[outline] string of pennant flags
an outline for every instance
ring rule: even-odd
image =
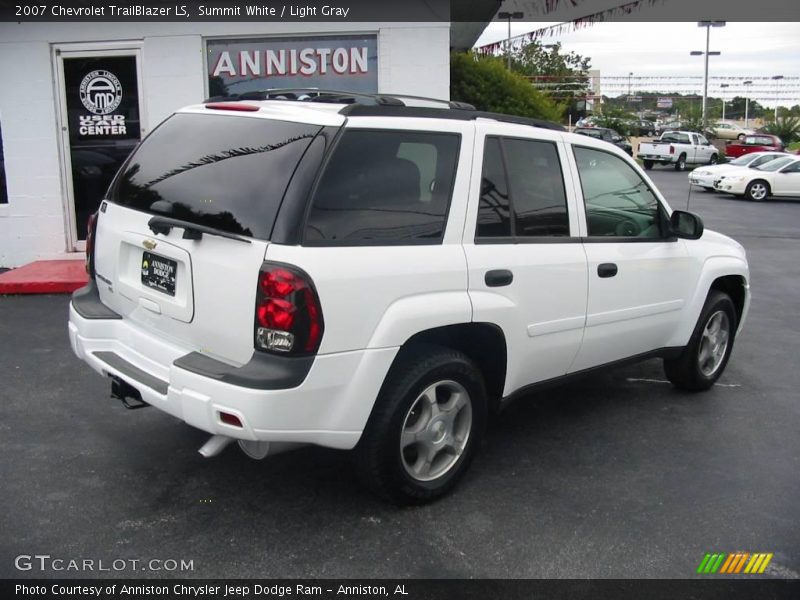
[[[495,55],[510,45],[511,50],[517,50],[529,43],[540,40],[546,37],[551,37],[571,32],[591,26],[598,22],[605,22],[624,15],[628,15],[640,10],[645,7],[650,7],[664,2],[664,0],[636,0],[613,7],[570,21],[544,27],[522,34],[475,48],[476,52],[482,55]],[[545,12],[549,13],[554,11],[558,8],[560,3],[568,3],[573,7],[579,6],[583,0],[545,0]]]

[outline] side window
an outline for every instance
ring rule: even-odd
[[[784,173],[800,173],[800,162],[795,162],[784,168],[781,172]]]
[[[476,238],[499,237],[518,237],[569,236],[569,222],[562,171],[555,143],[550,142],[513,138],[488,137],[485,144],[480,196],[476,232]]]
[[[503,140],[514,213],[514,236],[519,237],[542,236],[569,236],[569,223],[562,171],[555,143],[550,142],[508,138]]]
[[[487,138],[485,143],[481,183],[480,197],[477,220],[476,237],[506,237],[511,235],[511,227],[508,188],[500,145],[499,138]]]
[[[460,140],[459,134],[389,130],[364,130],[352,129],[344,132],[319,181],[305,229],[304,243],[308,245],[328,245],[439,244],[442,239],[457,165]]]
[[[630,165],[615,155],[589,148],[573,146],[583,193],[588,227],[588,236],[593,237],[615,237],[651,239],[661,238],[661,213],[657,199],[646,183]]]

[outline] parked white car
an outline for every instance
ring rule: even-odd
[[[639,144],[637,157],[642,160],[645,169],[650,170],[656,164],[673,165],[676,170],[681,171],[685,170],[687,165],[694,164],[716,164],[719,158],[718,150],[702,135],[694,132],[684,131],[669,131],[662,134],[659,139],[651,142],[643,142]]]
[[[742,127],[736,123],[731,121],[721,121],[716,123],[709,128],[714,137],[725,140],[743,140],[748,135],[752,135],[756,132],[752,129],[747,129]]]
[[[726,193],[742,196],[754,201],[761,201],[771,197],[800,197],[800,156],[794,155],[786,155],[775,159],[753,169],[741,170],[735,172],[722,174],[714,183],[715,190]]]
[[[626,361],[662,356],[667,377],[680,389],[708,390],[723,372],[750,305],[748,264],[741,244],[706,229],[698,216],[672,209],[630,156],[614,146],[547,123],[472,110],[454,103],[448,108],[409,107],[403,97],[356,97],[349,104],[281,101],[229,101],[186,107],[167,119],[145,139],[124,164],[90,225],[86,253],[91,282],[72,297],[68,334],[75,354],[112,382],[113,394],[129,406],[153,406],[211,435],[200,453],[211,457],[233,440],[255,458],[302,443],[354,450],[360,476],[371,489],[397,503],[425,503],[451,490],[479,448],[488,414],[535,387]]]
[[[701,187],[708,191],[714,191],[714,183],[723,174],[743,168],[754,168],[779,157],[786,156],[786,153],[780,152],[756,152],[743,155],[729,162],[701,167],[696,168],[688,174],[689,183]]]

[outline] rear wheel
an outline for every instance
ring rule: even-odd
[[[737,138],[739,142],[743,142],[745,139],[745,134],[739,134]]]
[[[388,375],[361,439],[355,451],[359,477],[375,493],[397,504],[420,504],[434,500],[448,492],[467,469],[480,442],[485,426],[487,410],[486,391],[481,373],[467,356],[455,350],[434,346],[418,346],[399,358]]]
[[[653,164],[654,164],[652,160],[645,160],[644,159],[643,164],[645,170],[650,170],[653,168]]]
[[[745,191],[745,197],[753,201],[762,201],[768,197],[770,192],[769,186],[767,182],[762,180],[756,180],[749,183]]]
[[[684,171],[686,168],[686,156],[685,154],[681,154],[678,158],[677,162],[675,164],[675,170],[678,171]]]
[[[710,159],[709,163],[710,165],[714,165],[718,163],[719,162],[719,158],[717,154],[713,154]]]
[[[691,391],[701,391],[709,389],[723,373],[732,350],[737,323],[736,311],[733,303],[728,295],[717,290],[711,290],[689,342],[677,359],[664,359],[664,368],[667,378],[678,388]]]

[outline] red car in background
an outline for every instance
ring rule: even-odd
[[[747,135],[742,142],[730,143],[725,146],[725,155],[730,158],[735,158],[748,153],[766,151],[784,151],[784,145],[781,139],[775,135],[767,134],[758,134]]]

